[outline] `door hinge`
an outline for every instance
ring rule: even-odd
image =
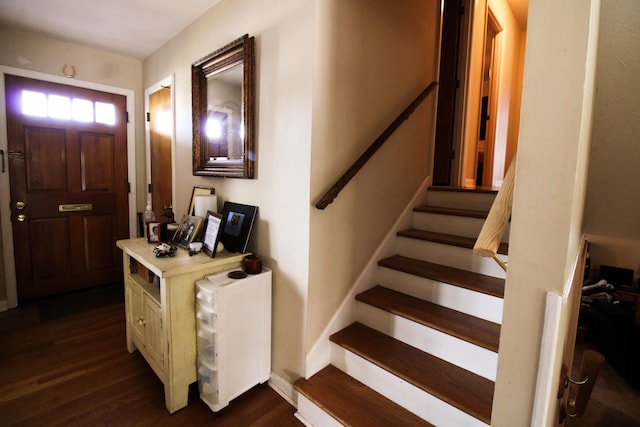
[[[150,122],[150,112],[147,112],[146,115],[146,121],[149,122]]]
[[[125,113],[125,117],[126,123],[129,123],[129,115],[128,111],[126,112]]]
[[[127,192],[130,193],[131,193],[131,186],[130,182],[127,182]]]
[[[152,193],[152,184],[148,184],[148,193]]]

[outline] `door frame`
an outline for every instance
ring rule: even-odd
[[[151,200],[151,194],[149,191],[149,186],[151,182],[151,166],[150,137],[150,128],[149,123],[146,119],[146,116],[149,112],[149,99],[151,95],[162,88],[169,88],[171,92],[170,96],[171,112],[171,122],[172,126],[171,133],[171,159],[172,203],[175,213],[176,187],[176,157],[175,106],[175,93],[174,86],[175,76],[172,74],[145,89],[144,93],[145,129],[145,144],[146,166],[145,204]]]
[[[71,86],[108,92],[125,96],[128,115],[127,131],[127,151],[128,181],[130,185],[130,191],[128,196],[129,212],[129,237],[137,235],[136,226],[137,222],[136,185],[135,124],[135,94],[134,90],[74,79],[39,72],[0,65],[0,147],[5,153],[4,162],[8,162],[7,153],[8,143],[4,75],[8,74]],[[7,297],[6,308],[0,300],[0,311],[17,306],[17,288],[10,204],[10,178],[7,163],[5,164],[6,173],[0,173],[0,223],[4,258],[5,278]]]

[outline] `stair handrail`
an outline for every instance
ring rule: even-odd
[[[315,205],[316,209],[324,210],[327,206],[333,202],[340,192],[373,155],[386,141],[395,131],[414,111],[422,102],[437,86],[437,82],[434,81],[427,86],[378,137],[368,148],[319,200]]]
[[[493,258],[506,273],[508,264],[497,256],[497,252],[499,247],[507,224],[511,216],[514,184],[515,166],[515,157],[510,165],[501,187],[492,205],[485,221],[474,246],[473,251],[476,255]]]

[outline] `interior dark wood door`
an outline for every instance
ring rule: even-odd
[[[72,290],[121,281],[122,277],[121,255],[115,244],[116,240],[128,237],[128,204],[126,118],[126,100],[124,96],[5,75],[11,204],[18,299],[22,301]]]

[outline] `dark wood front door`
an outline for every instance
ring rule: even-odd
[[[5,75],[12,222],[18,297],[20,301],[123,280],[121,256],[115,244],[116,240],[128,237],[128,203],[126,117],[126,100],[124,96]]]

